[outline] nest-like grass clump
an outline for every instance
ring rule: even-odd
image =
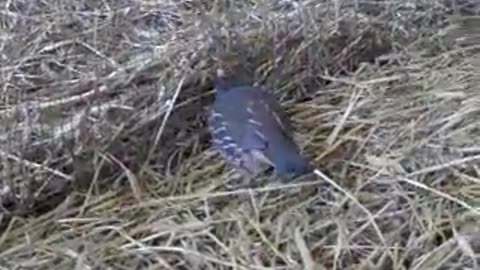
[[[12,269],[477,269],[480,264],[480,167],[480,56],[478,48],[480,19],[475,16],[480,8],[474,1],[220,1],[108,1],[33,1],[13,0],[2,3],[0,37],[1,85],[0,104],[0,268]],[[275,93],[291,117],[299,145],[326,177],[304,182],[269,185],[277,178],[271,174],[260,176],[252,189],[226,187],[236,179],[231,168],[211,149],[204,115],[212,99],[212,79],[218,66],[227,67],[254,84],[260,84]]]

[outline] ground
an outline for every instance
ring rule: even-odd
[[[0,26],[0,269],[424,269],[480,269],[480,47],[480,5],[472,0],[382,0],[228,1],[50,0],[40,1],[14,0],[0,2]],[[220,65],[263,87],[277,95],[293,123],[295,139],[319,171],[307,181],[279,183],[271,172],[258,177],[252,187],[235,187],[235,172],[211,147],[205,119],[212,97],[212,77]]]

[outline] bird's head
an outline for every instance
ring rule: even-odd
[[[213,80],[213,85],[216,91],[221,92],[229,91],[230,89],[243,86],[249,86],[252,82],[251,76],[249,76],[246,72],[241,69],[236,69],[232,67],[225,66],[217,67]]]

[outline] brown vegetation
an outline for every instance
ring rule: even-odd
[[[169,1],[13,0],[0,2],[0,269],[478,269],[480,264],[480,42],[480,6],[473,1],[435,0],[404,1],[322,0],[235,1],[187,0]],[[271,174],[263,175],[252,189],[231,189],[226,186],[235,179],[233,172],[210,147],[204,116],[212,97],[211,80],[219,62],[275,92],[294,122],[296,139],[324,175],[310,182],[279,184]]]

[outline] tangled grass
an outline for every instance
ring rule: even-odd
[[[480,102],[479,5],[472,1],[421,0],[345,1],[328,0],[239,1],[183,0],[175,1],[9,0],[1,3],[0,183],[0,269],[410,269],[479,269],[480,262]],[[275,184],[275,175],[262,175],[251,189],[226,189],[226,185],[236,177],[210,147],[204,113],[211,101],[211,77],[219,63],[274,91],[294,121],[296,139],[321,173],[310,182]],[[325,189],[336,190],[334,197]]]

